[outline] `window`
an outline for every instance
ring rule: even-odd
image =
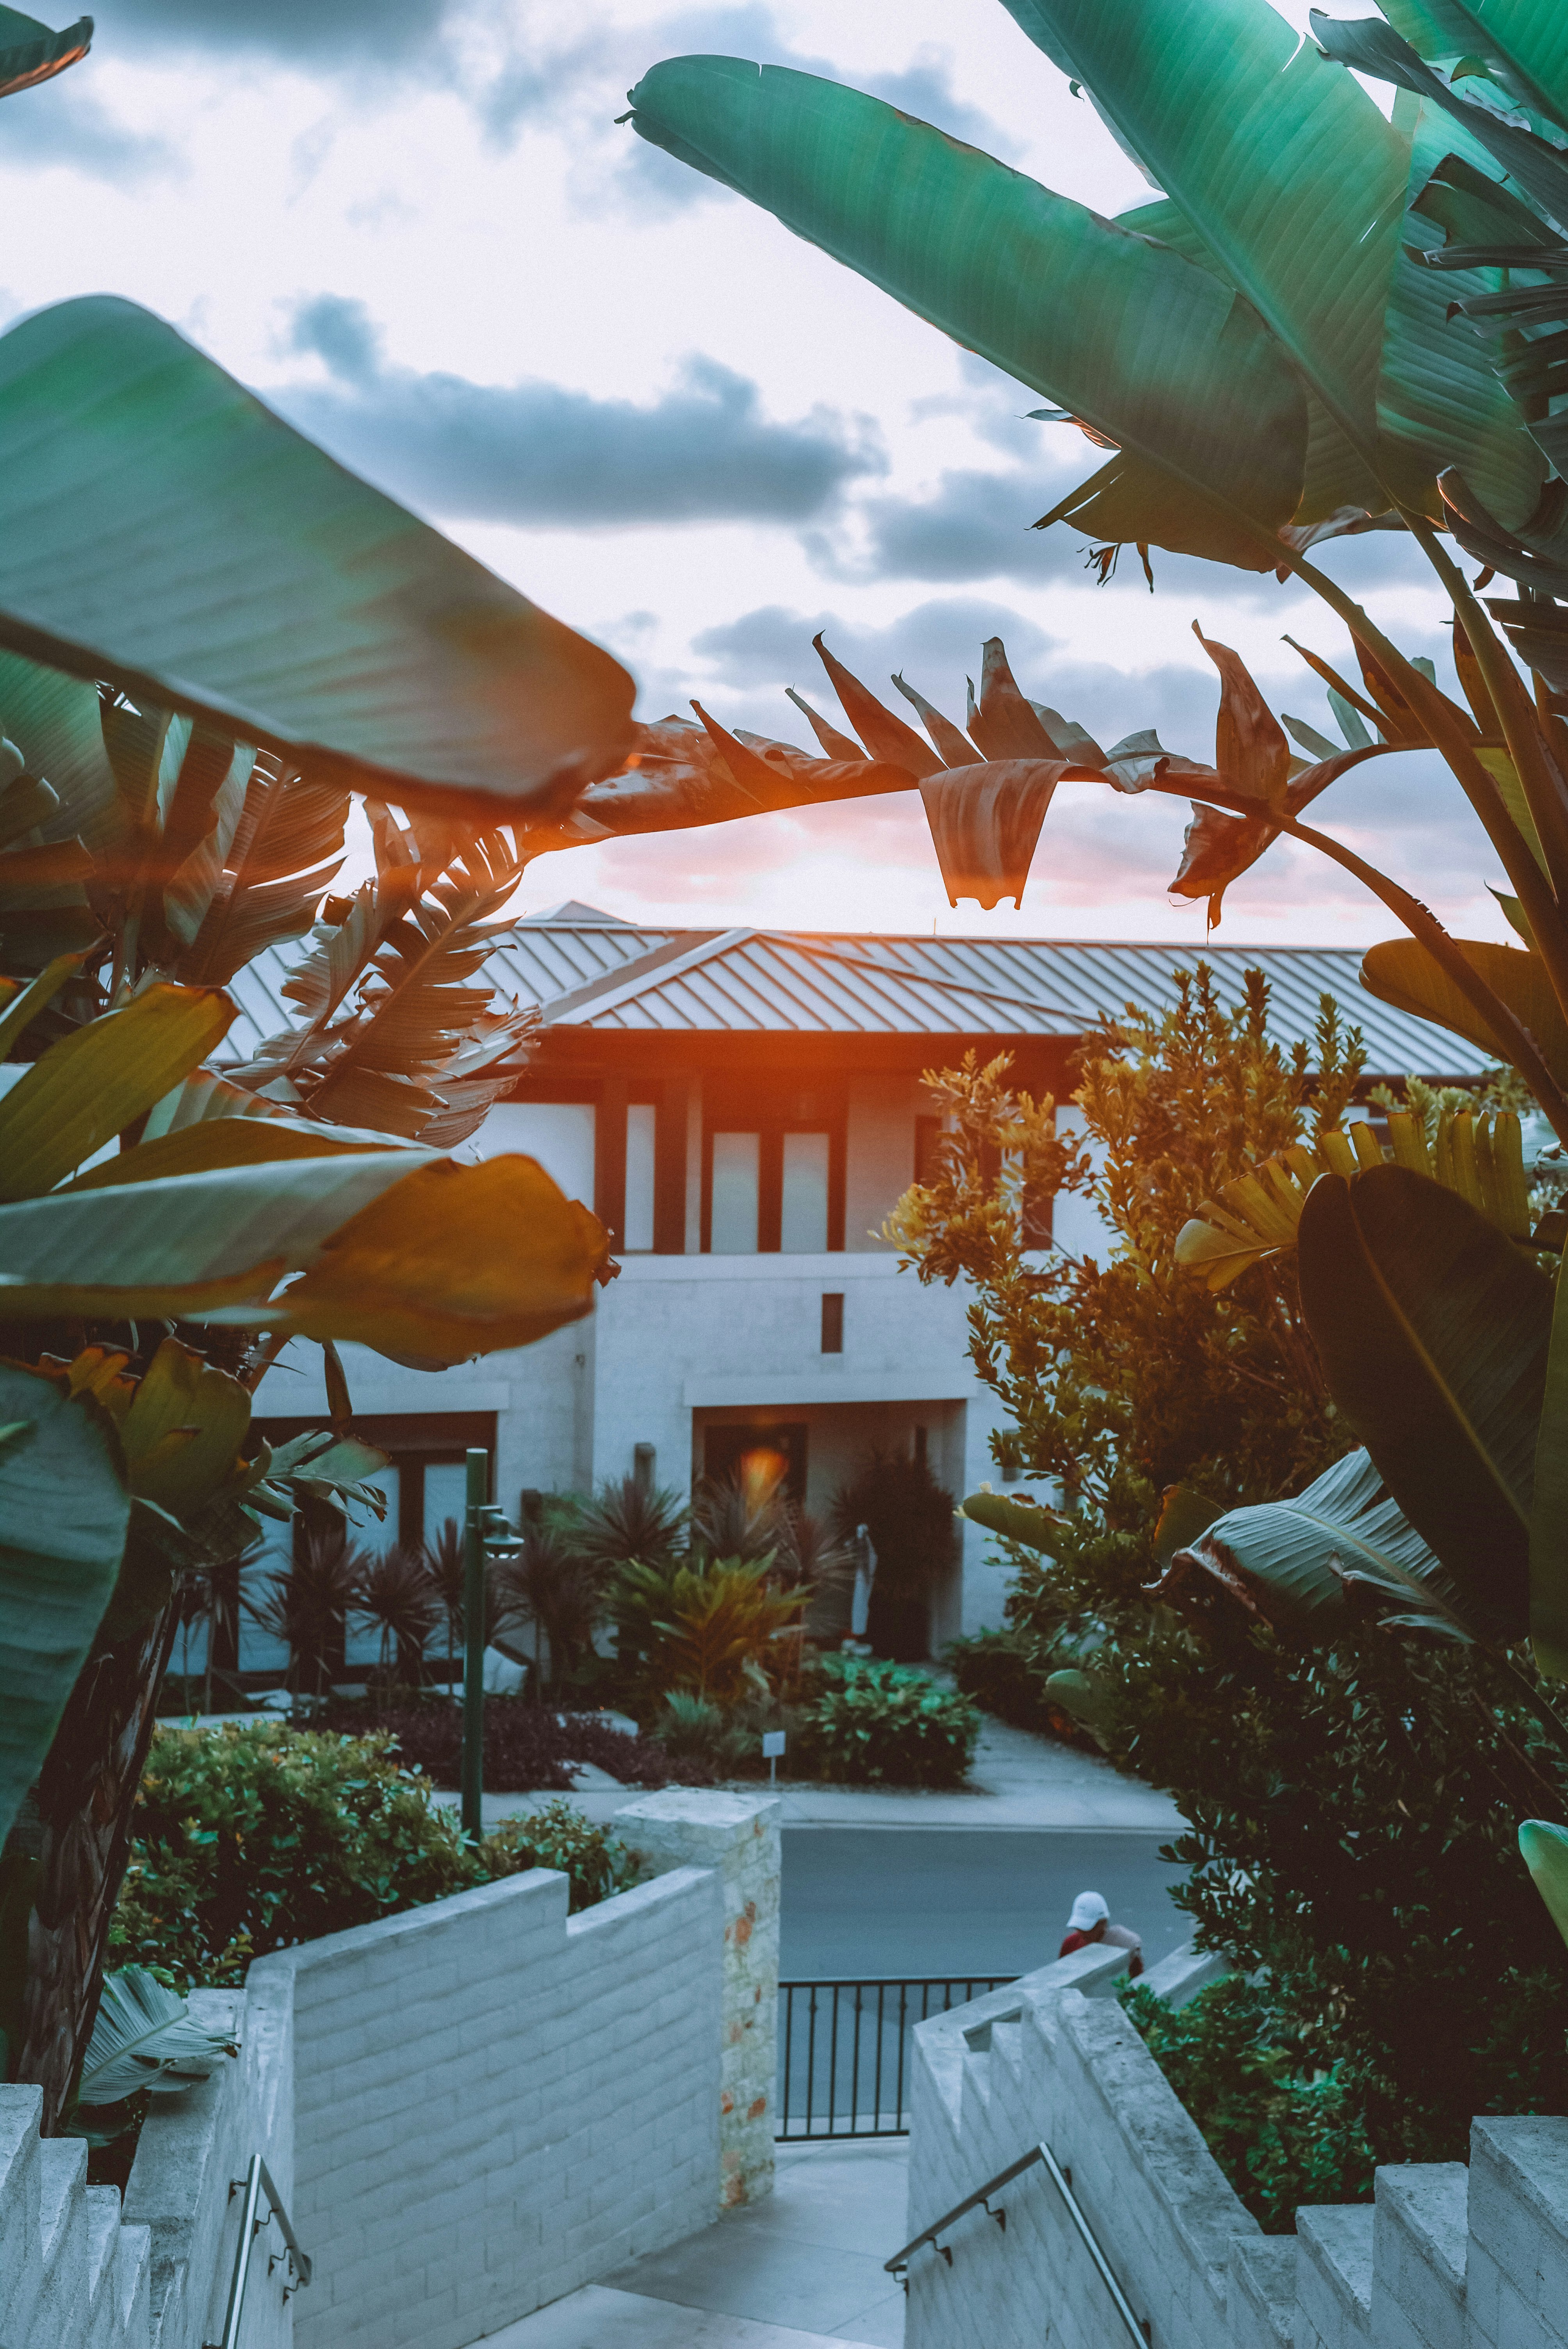
[[[712,1137],[711,1253],[756,1253],[758,1249],[760,1165],[760,1135],[756,1133],[715,1133]]]
[[[497,1103],[490,1110],[472,1138],[472,1146],[482,1157],[518,1152],[536,1159],[568,1197],[591,1202],[594,1195],[595,1107],[590,1102],[528,1101]]]
[[[829,1135],[825,1133],[791,1133],[783,1134],[780,1210],[780,1249],[786,1253],[824,1253],[828,1246],[829,1211]]]
[[[627,1107],[624,1248],[628,1252],[653,1251],[655,1241],[655,1107],[651,1103],[633,1103]]]
[[[822,1353],[841,1353],[843,1350],[844,1295],[841,1293],[823,1293],[821,1297],[820,1349]]]

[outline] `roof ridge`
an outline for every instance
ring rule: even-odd
[[[696,967],[713,954],[757,934],[748,928],[721,931],[683,932],[650,951],[541,1006],[545,1024],[554,1025],[563,1014],[592,1005],[597,1012],[616,1008],[621,1000],[633,998],[655,973],[665,978]]]

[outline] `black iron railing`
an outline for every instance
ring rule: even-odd
[[[915,2024],[1007,1984],[1014,1977],[780,1982],[779,2031],[778,2138],[794,2140],[898,2136],[908,2131],[909,2034]]]

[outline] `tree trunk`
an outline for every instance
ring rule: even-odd
[[[152,1733],[159,1693],[179,1626],[173,1599],[114,1643],[95,1648],[76,1683],[40,1775],[36,1801],[42,1831],[35,1908],[28,1925],[28,1962],[21,2045],[13,2077],[44,2088],[43,2134],[56,2134],[67,2109],[98,2012],[111,1918],[129,1856],[132,1811]]]

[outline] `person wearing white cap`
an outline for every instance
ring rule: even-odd
[[[1058,1953],[1063,1958],[1088,1945],[1102,1943],[1129,1950],[1129,1978],[1137,1978],[1143,1971],[1140,1937],[1131,1929],[1110,1922],[1108,1904],[1099,1893],[1088,1889],[1078,1895],[1073,1904],[1067,1932]]]

